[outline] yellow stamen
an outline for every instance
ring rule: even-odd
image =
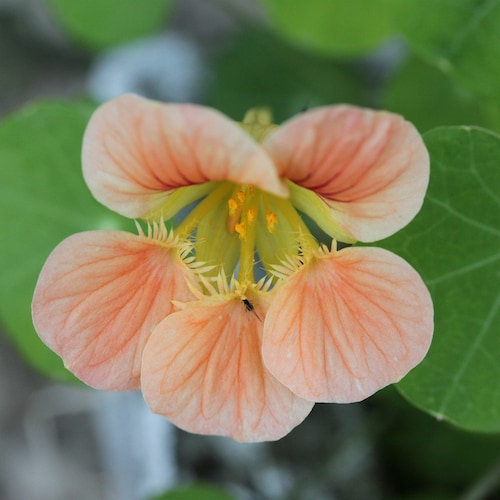
[[[256,213],[254,209],[249,209],[247,212],[247,220],[249,225],[254,225],[256,220]]]
[[[238,199],[239,202],[242,203],[245,201],[246,197],[245,193],[244,192],[240,190],[241,191],[238,191],[236,195]]]
[[[246,223],[242,222],[240,223],[235,224],[234,229],[238,234],[239,235],[239,239],[243,241],[246,239],[247,231]]]
[[[240,219],[241,215],[241,208],[238,208],[234,214],[230,216],[229,217],[227,221],[227,229],[229,233],[229,234],[233,234],[235,231],[235,227]]]
[[[278,218],[276,214],[271,211],[266,212],[267,229],[269,233],[273,233],[275,230],[276,226],[278,222]]]
[[[229,215],[230,217],[234,216],[238,207],[238,203],[232,198],[231,197],[228,201]]]

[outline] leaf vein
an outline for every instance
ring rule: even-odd
[[[448,204],[437,199],[431,196],[427,195],[427,199],[433,203],[443,208],[447,211],[452,215],[466,223],[475,227],[481,230],[495,235],[496,236],[500,236],[500,231],[494,228],[482,223],[467,216],[458,211],[452,207]]]
[[[434,279],[425,281],[427,285],[430,286],[438,284],[444,281],[478,269],[493,263],[500,259],[500,253],[473,263],[459,268],[444,274]]]
[[[439,412],[444,415],[446,412],[446,408],[453,395],[458,391],[459,392],[463,390],[463,386],[460,385],[460,381],[466,369],[469,365],[473,356],[482,349],[482,341],[492,325],[494,319],[500,307],[500,294],[498,294],[485,320],[484,324],[464,358],[462,363],[450,382],[450,388],[443,399],[440,406]]]

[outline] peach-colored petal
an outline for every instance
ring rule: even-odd
[[[421,137],[413,126],[398,115],[341,105],[322,108],[304,113],[281,126],[264,141],[263,146],[274,160],[281,175],[303,187],[314,191],[319,195],[316,204],[326,204],[330,209],[330,216],[309,200],[293,194],[292,201],[296,206],[316,220],[321,227],[335,237],[339,225],[342,232],[351,235],[351,240],[374,241],[387,237],[403,227],[414,217],[422,205],[429,178],[429,157]]]
[[[313,401],[346,403],[362,400],[386,385],[397,382],[425,356],[431,342],[433,327],[433,308],[429,293],[417,272],[403,259],[383,249],[351,247],[322,256],[307,263],[278,288],[265,320],[263,343],[263,357],[266,366],[277,378],[299,396]]]
[[[276,172],[274,165],[256,142],[236,124],[216,111],[201,106],[184,104],[163,104],[132,95],[124,95],[102,105],[92,116],[84,137],[82,155],[84,177],[94,196],[106,206],[123,215],[131,218],[144,217],[162,207],[174,190],[181,187],[223,180],[255,185],[271,193],[286,197],[288,191]],[[200,197],[207,193],[200,192]]]
[[[193,297],[186,284],[187,270],[175,252],[158,242],[120,231],[91,231],[73,235],[62,242],[50,255],[39,277],[32,305],[33,321],[38,334],[49,347],[62,357],[68,369],[86,383],[96,388],[112,390],[128,390],[138,388],[143,346],[155,325],[173,310],[171,299],[189,300]]]
[[[254,441],[275,440],[285,435],[305,418],[312,408],[312,403],[300,399],[281,384],[264,368],[261,357],[262,318],[266,311],[255,301],[255,311],[248,311],[241,299],[233,298],[224,301],[208,298],[201,301],[189,303],[184,309],[169,316],[155,329],[144,351],[141,386],[146,401],[154,412],[164,415],[176,425],[185,430],[198,433],[224,435],[240,441]]]

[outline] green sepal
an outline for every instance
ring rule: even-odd
[[[181,187],[170,192],[165,198],[165,200],[158,208],[141,218],[147,221],[158,221],[161,219],[165,221],[172,219],[182,210],[187,207],[192,203],[201,199],[214,190],[217,183],[217,181]]]
[[[356,239],[337,224],[333,215],[333,210],[314,192],[289,181],[288,186],[290,190],[290,200],[296,209],[310,217],[317,225],[321,229],[327,234],[338,241],[345,243],[355,243]]]

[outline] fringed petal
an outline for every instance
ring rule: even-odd
[[[352,247],[313,258],[279,285],[265,320],[263,343],[263,356],[266,367],[284,384],[299,396],[312,401],[346,403],[360,401],[387,385],[398,381],[410,370],[422,360],[430,345],[433,329],[433,307],[429,293],[417,272],[404,260],[388,251],[377,248],[364,248]]]
[[[66,239],[52,252],[42,270],[36,287],[32,308],[34,325],[41,339],[63,359],[67,368],[87,384],[100,389],[117,390],[129,390],[138,388],[143,347],[154,327],[174,309],[170,299],[189,300],[193,297],[186,282],[192,279],[187,268],[168,241],[156,240],[119,231],[92,231],[76,234]]]
[[[209,297],[200,301],[188,303],[181,311],[172,314],[156,327],[144,351],[142,375],[142,390],[146,401],[153,411],[165,416],[179,427],[190,432],[228,436],[239,441],[262,441],[279,439],[302,421],[311,410],[313,404],[299,398],[282,385],[264,368],[261,357],[262,318],[265,314],[265,307],[257,300],[245,304],[240,298],[230,297],[226,299]]]

